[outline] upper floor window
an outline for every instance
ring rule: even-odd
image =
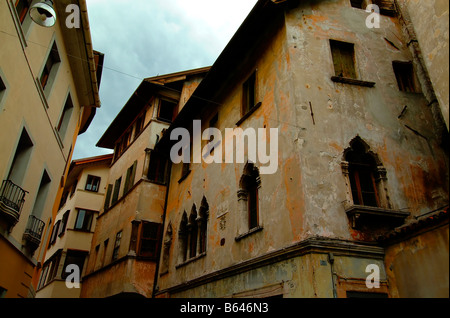
[[[175,118],[177,114],[177,108],[178,104],[174,102],[162,99],[160,102],[158,115],[158,119],[169,122],[172,122]]]
[[[250,112],[251,109],[255,106],[256,102],[256,72],[253,72],[248,79],[244,82],[243,87],[242,113],[241,115],[243,116]]]
[[[348,170],[353,201],[353,204],[366,206],[377,207],[381,206],[376,184],[377,164],[374,158],[367,150],[363,142],[357,139],[351,144],[351,149],[345,154],[345,159],[348,163]]]
[[[150,158],[147,178],[151,181],[158,183],[164,184],[166,183],[168,168],[168,161],[166,157],[160,153],[156,151],[152,150],[150,153]]]
[[[91,229],[94,213],[96,212],[83,209],[79,209],[74,229],[77,230],[86,231],[90,231]]]
[[[139,234],[138,251],[138,255],[143,257],[150,258],[156,258],[158,255],[162,230],[162,224],[150,222],[143,221],[140,225]]]
[[[47,85],[52,84],[56,76],[56,74],[59,64],[61,61],[56,44],[57,43],[53,43],[51,50],[46,61],[40,77],[40,82],[42,87],[45,92],[46,90]]]
[[[88,175],[85,187],[85,190],[94,192],[98,192],[99,190],[100,183],[101,179],[100,177],[91,175]]]
[[[334,40],[330,40],[330,43],[333,61],[335,73],[335,76],[339,77],[343,77],[347,78],[356,79],[355,61],[354,44]]]
[[[23,23],[25,19],[30,8],[30,6],[31,0],[16,0],[15,6],[20,22]]]
[[[60,137],[62,140],[65,136],[72,115],[73,109],[73,104],[71,96],[69,94],[66,100],[57,128]]]
[[[247,163],[240,181],[240,189],[238,192],[238,199],[239,199],[242,218],[239,222],[239,232],[240,234],[237,239],[238,240],[244,236],[262,228],[260,224],[259,205],[259,193],[261,186],[261,182],[259,172],[253,163]]]
[[[399,90],[405,92],[419,92],[418,86],[416,83],[413,65],[411,62],[407,62],[393,61],[393,68],[396,78]]]
[[[116,238],[114,247],[113,251],[112,260],[113,261],[117,259],[118,259],[119,251],[120,246],[122,237],[122,231],[120,231],[116,234]]]

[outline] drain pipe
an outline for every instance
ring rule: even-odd
[[[332,282],[333,298],[337,298],[336,279],[335,281],[336,273],[334,269],[334,255],[333,253],[329,253],[328,256],[328,260],[330,264],[331,272]]]

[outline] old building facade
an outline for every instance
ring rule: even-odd
[[[0,200],[0,298],[34,297],[40,270],[38,264],[43,262],[50,231],[54,221],[77,136],[87,129],[100,104],[98,93],[101,71],[101,67],[97,67],[104,54],[92,51],[85,0],[76,2],[83,11],[81,15],[82,27],[75,29],[66,28],[65,22],[67,1],[58,1],[53,4],[58,19],[54,26],[46,28],[34,23],[29,14],[31,7],[40,1],[0,1],[0,124],[3,133],[0,138],[0,173],[1,177]]]
[[[80,159],[72,161],[57,215],[51,233],[47,253],[43,263],[36,294],[36,298],[76,298],[80,297],[81,286],[79,285],[68,288],[66,282],[73,283],[79,283],[89,255],[91,243],[99,212],[103,206],[104,198],[107,187],[107,178],[112,158],[112,154]],[[67,267],[71,265],[77,265],[76,269]],[[74,278],[69,277],[72,273]]]
[[[167,155],[154,151],[155,146],[160,138],[163,130],[167,129],[174,118],[207,72],[209,67],[145,79],[134,93],[99,141],[97,146],[115,150],[108,178],[108,184],[103,208],[98,217],[92,242],[90,255],[83,281],[81,297],[143,296],[152,297],[155,275],[158,270],[159,243],[161,235],[169,169],[169,159]]]
[[[214,126],[224,137],[210,155],[217,163],[207,163],[208,152],[203,146],[210,140],[207,135],[201,144],[203,159],[197,163],[191,163],[187,175],[184,164],[173,164],[168,193],[156,297],[408,297],[421,296],[448,297],[448,191],[448,154],[445,142],[448,131],[445,122],[446,101],[435,96],[447,93],[439,79],[433,77],[422,51],[416,47],[405,10],[413,10],[417,2],[375,1],[381,10],[378,28],[370,28],[365,25],[370,13],[365,9],[371,1],[259,1],[194,93],[198,98],[190,100],[156,147],[168,153],[176,143],[171,136],[181,126],[195,136],[194,120],[202,120],[201,131]],[[245,132],[262,128],[267,153],[273,137],[269,129],[278,129],[277,171],[272,174],[260,173],[267,164],[251,152],[256,141]],[[230,128],[242,129],[248,141],[244,160],[226,163],[228,137],[225,131]],[[402,242],[386,239],[393,230],[441,212],[440,223],[415,232]],[[375,289],[365,283],[372,267],[378,270],[379,284]],[[420,293],[411,292],[416,283],[422,283]],[[435,15],[448,16],[448,5]],[[441,34],[448,34],[448,25],[441,25]],[[423,265],[408,269],[408,261]],[[415,244],[408,252],[402,245]],[[428,261],[423,255],[434,255]]]
[[[169,297],[282,297],[286,298],[381,297],[448,297],[448,69],[440,67],[448,57],[448,2],[404,0],[391,1],[309,0],[259,0],[212,67],[145,79],[99,141],[98,146],[114,150],[104,206],[98,217],[80,297],[140,296],[164,298]],[[375,3],[381,15],[374,15],[367,7]],[[426,6],[428,19],[419,18]],[[427,35],[431,25],[435,26],[432,36]],[[377,277],[368,283],[370,273]]]

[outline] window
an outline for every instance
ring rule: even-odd
[[[138,255],[143,257],[152,258],[157,258],[160,244],[159,243],[161,236],[162,224],[144,221],[141,223],[140,230],[138,248]]]
[[[70,120],[73,110],[73,103],[70,94],[69,94],[66,100],[61,117],[60,118],[57,128],[57,130],[61,139],[63,139],[66,133]]]
[[[94,192],[98,192],[100,184],[101,178],[97,176],[89,175],[88,174],[85,188],[85,190]]]
[[[7,289],[4,288],[0,286],[0,298],[4,298],[6,297]]]
[[[207,244],[207,229],[209,213],[209,205],[205,197],[203,197],[200,209],[199,210],[199,216],[197,222],[198,220],[199,226],[199,253],[201,254],[206,252]]]
[[[372,0],[372,3],[378,6],[380,10],[380,14],[393,17],[396,16],[396,12],[397,13],[395,4],[394,0]]]
[[[350,3],[353,8],[361,9],[365,10],[370,3],[369,0],[350,0]]]
[[[2,100],[6,93],[6,89],[7,89],[6,85],[3,80],[1,76],[0,77],[0,107],[1,105]]]
[[[351,144],[351,150],[347,152],[345,158],[348,163],[348,169],[353,202],[353,204],[358,205],[376,207],[380,207],[379,199],[377,191],[375,175],[377,172],[377,165],[373,157],[368,153],[367,153],[365,145],[358,139]]]
[[[354,44],[332,40],[330,40],[331,49],[334,66],[336,76],[349,78],[356,79],[355,63],[354,50]]]
[[[40,78],[40,82],[44,92],[48,84],[51,84],[56,76],[56,74],[59,64],[59,62],[61,62],[56,44],[55,42],[52,47],[48,57],[41,74]]]
[[[113,185],[111,184],[109,184],[107,188],[107,190],[105,198],[104,206],[104,210],[107,210],[109,207],[111,200],[111,196],[113,188]]]
[[[50,241],[49,244],[49,248],[50,246],[50,245],[54,244],[57,238],[58,232],[59,234],[59,229],[61,221],[62,220],[58,220],[53,227],[53,228]]]
[[[65,212],[61,221],[61,224],[58,232],[58,236],[62,236],[65,232],[67,225],[68,219],[70,212],[70,210],[69,210]]]
[[[19,17],[20,22],[23,23],[25,19],[30,8],[30,2],[32,1],[26,0],[16,0],[15,6],[16,8],[17,13]]]
[[[137,120],[136,119],[134,138],[136,139],[139,135],[142,130],[143,130],[144,126],[144,124],[145,114],[140,116],[139,116]]]
[[[68,250],[66,256],[61,277],[62,279],[66,279],[72,271],[67,271],[67,266],[71,265],[75,265],[78,266],[80,275],[81,275],[84,265],[85,259],[88,253],[89,252],[70,250]]]
[[[86,231],[90,231],[94,214],[96,212],[83,209],[78,209],[78,213],[74,228],[75,230]]]
[[[19,140],[13,160],[8,176],[8,179],[15,184],[20,186],[25,176],[28,166],[29,160],[30,160],[33,147],[33,144],[30,137],[25,129],[23,129]]]
[[[196,208],[195,205],[194,205],[191,211],[191,213],[189,219],[188,227],[189,247],[188,246],[189,252],[189,256],[190,258],[194,258],[197,254],[198,231],[197,214]]]
[[[248,230],[251,230],[259,226],[259,197],[258,192],[261,185],[259,173],[258,169],[254,165],[253,163],[247,163],[246,167],[245,167],[243,176],[241,177],[240,184],[241,189],[239,194],[239,198],[243,200],[245,205],[244,209],[247,211],[247,218],[246,222],[248,225]]]
[[[169,122],[172,122],[175,118],[177,114],[177,103],[172,102],[167,100],[161,100],[159,110],[158,119]]]
[[[405,92],[417,92],[416,87],[413,66],[411,62],[405,62],[393,61],[393,67],[397,82],[399,90]]]
[[[116,260],[118,257],[119,251],[122,235],[122,231],[121,231],[116,234],[116,238],[114,248],[112,257],[112,261]]]
[[[179,246],[180,248],[180,260],[179,258],[180,263],[184,262],[187,260],[188,252],[188,240],[189,236],[188,227],[188,220],[187,216],[186,211],[184,211],[180,225],[179,234],[178,232],[180,244]]]
[[[125,181],[124,190],[124,195],[133,187],[134,183],[135,176],[136,172],[137,162],[136,160],[133,165],[128,168]]]
[[[160,153],[156,151],[151,151],[150,156],[150,160],[147,178],[151,181],[163,184],[166,184],[168,165],[168,161],[166,157]]]
[[[119,192],[121,184],[121,179],[122,179],[121,177],[117,179],[115,183],[114,190],[112,198],[112,200],[111,204],[113,204],[118,201]]]
[[[256,72],[253,72],[252,74],[243,85],[243,94],[242,109],[242,113],[241,115],[243,116],[250,112],[255,105],[255,98],[256,76]]]

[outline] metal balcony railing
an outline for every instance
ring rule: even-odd
[[[31,243],[31,245],[36,247],[40,245],[42,235],[45,225],[43,221],[36,217],[32,215],[30,215],[26,229],[24,233],[24,238],[27,242]]]
[[[27,192],[20,187],[9,180],[3,180],[2,184],[0,188],[0,212],[2,212],[11,219],[11,223],[17,223],[18,219],[19,219],[22,208],[25,201],[25,195]]]

